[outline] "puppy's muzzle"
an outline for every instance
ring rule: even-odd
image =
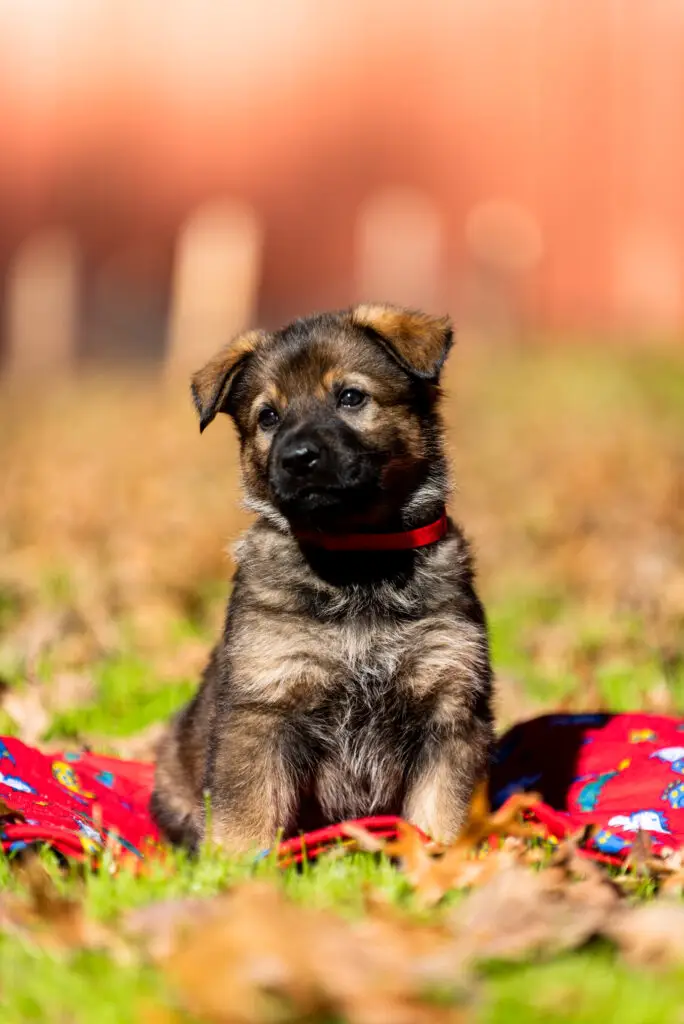
[[[349,500],[357,500],[361,497],[360,490],[372,484],[377,479],[377,468],[372,456],[348,428],[341,424],[328,425],[313,422],[293,425],[278,438],[272,449],[269,467],[269,482],[276,504],[288,515],[297,515],[342,505]]]
[[[272,483],[280,497],[289,497],[312,489],[325,488],[339,484],[339,466],[334,447],[334,438],[326,436],[326,432],[308,424],[303,424],[290,429],[280,440],[273,452],[270,470]]]
[[[321,463],[325,461],[325,451],[323,447],[317,440],[310,436],[294,436],[282,449],[280,455],[280,467],[282,472],[299,482],[305,480],[322,467]]]

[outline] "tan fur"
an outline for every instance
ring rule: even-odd
[[[242,471],[248,502],[259,517],[234,550],[238,570],[223,638],[217,646],[195,698],[173,723],[160,755],[154,801],[155,816],[170,837],[195,846],[206,834],[205,791],[211,796],[212,837],[233,849],[271,844],[279,829],[288,834],[327,822],[374,813],[400,813],[443,841],[454,837],[461,825],[475,784],[486,773],[492,734],[490,703],[491,677],[485,620],[474,590],[469,548],[457,526],[450,522],[448,536],[435,545],[403,554],[322,556],[301,542],[272,497],[268,479],[278,432],[258,430],[257,411],[269,400],[296,425],[319,415],[321,437],[360,438],[363,452],[381,453],[377,500],[369,507],[350,501],[345,522],[357,529],[384,529],[397,518],[404,528],[436,518],[448,493],[433,380],[426,379],[448,351],[451,331],[446,320],[374,305],[312,319],[246,343],[239,340],[194,379],[201,417],[215,413],[234,384],[237,397],[230,409],[240,430]],[[359,410],[335,409],[335,388],[362,387],[370,397]],[[237,359],[249,358],[250,345],[260,352],[250,377],[225,384]],[[385,341],[363,334],[370,325]]]
[[[201,420],[201,429],[205,428],[211,421],[219,410],[227,395],[234,376],[245,359],[256,351],[265,342],[267,335],[261,331],[253,330],[237,336],[214,356],[202,369],[195,373],[192,379],[192,392]]]
[[[481,742],[488,742],[489,738],[483,729],[481,736],[468,735],[451,737],[441,748],[438,755],[425,772],[417,776],[406,795],[403,810],[403,816],[437,841],[443,843],[450,843],[458,833],[464,822],[470,801],[472,777],[482,776],[482,766],[478,759]]]
[[[402,361],[427,379],[436,379],[451,343],[452,327],[448,316],[434,317],[419,311],[401,309],[386,305],[362,304],[352,310],[351,319],[354,324],[372,329],[385,339]],[[445,337],[448,339],[445,352]]]

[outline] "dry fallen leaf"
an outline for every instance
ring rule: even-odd
[[[78,706],[89,703],[95,698],[95,684],[91,675],[81,672],[56,672],[50,682],[49,686],[45,686],[45,694],[44,701],[52,713],[65,711]]]
[[[444,847],[426,842],[413,826],[405,822],[398,822],[396,839],[383,841],[357,825],[348,823],[343,826],[344,834],[353,839],[358,849],[374,852],[382,851],[388,856],[398,861],[401,869],[424,906],[433,906],[450,890],[481,884],[486,881],[507,862],[513,849],[509,846],[502,860],[502,850],[493,850],[482,856],[479,852],[481,845],[492,837],[504,837],[509,844],[512,839],[526,840],[539,837],[545,833],[540,826],[520,820],[521,813],[533,807],[539,799],[535,794],[519,794],[514,796],[499,810],[492,813],[489,806],[486,785],[481,785],[475,792],[466,823],[458,839],[450,846]],[[521,857],[525,854],[526,848],[522,845],[517,852]]]
[[[555,877],[558,881],[558,885],[565,886],[568,898],[607,908],[616,904],[620,897],[620,888],[601,865],[582,852],[582,848],[594,831],[594,826],[590,826],[560,844],[550,857],[545,874],[546,878]]]
[[[26,819],[24,813],[20,810],[11,807],[6,803],[4,799],[0,798],[0,826],[6,824],[16,822],[22,822]]]
[[[681,899],[684,894],[684,869],[681,865],[676,867],[672,864],[666,866],[659,876],[659,895],[664,898]]]
[[[27,891],[27,896],[10,894],[4,894],[0,906],[0,928],[9,933],[18,934],[55,953],[68,953],[78,949],[105,950],[120,963],[129,963],[131,958],[129,949],[122,939],[110,929],[87,916],[83,902],[60,894],[46,869],[36,857],[28,857],[21,864],[18,874]]]
[[[92,738],[88,748],[106,751],[112,755],[127,759],[143,761],[150,761],[155,759],[158,745],[167,728],[167,722],[155,722],[131,736],[121,737],[108,737]]]
[[[185,929],[196,926],[218,912],[221,906],[216,900],[196,897],[190,897],[182,899],[157,901],[131,911],[124,918],[123,927],[126,934],[138,942],[152,959],[160,960],[171,955],[177,943],[179,934]]]
[[[653,865],[655,861],[651,836],[640,828],[636,833],[625,861],[625,868],[632,870],[634,879],[640,879],[654,877]]]
[[[350,839],[354,840],[355,846],[359,851],[374,853],[382,852],[385,847],[385,842],[363,827],[353,822],[346,822],[341,825],[341,832]]]
[[[579,947],[600,934],[614,942],[630,962],[658,966],[684,962],[684,906],[659,901],[636,907],[629,906],[604,868],[582,854],[577,837],[563,843],[535,869],[525,861],[526,845],[520,838],[507,839],[502,847],[478,859],[464,858],[459,862],[464,878],[472,870],[475,887],[440,924],[411,921],[377,893],[367,893],[364,917],[353,921],[291,902],[276,886],[249,883],[213,900],[181,900],[144,908],[128,916],[127,928],[161,964],[184,1009],[213,1024],[261,1024],[265,1021],[293,1021],[318,1015],[342,1017],[353,1024],[417,1024],[437,1024],[463,1020],[463,998],[472,995],[476,966],[484,961],[548,958]],[[428,850],[417,832],[408,825],[393,844],[417,881],[427,893],[440,887],[439,867],[445,861]],[[433,1005],[425,994],[434,989],[451,992],[455,1006]]]
[[[36,745],[47,730],[51,721],[51,716],[47,709],[44,689],[36,682],[29,682],[21,689],[7,687],[1,695],[1,705],[5,712],[12,718],[18,729],[20,739],[28,745]]]
[[[546,832],[542,826],[519,820],[522,813],[533,808],[541,799],[537,793],[518,793],[509,798],[503,806],[495,812],[491,812],[488,799],[488,788],[486,782],[479,785],[474,794],[466,824],[456,841],[450,849],[472,849],[492,836],[512,836],[526,839],[545,836]]]
[[[398,860],[400,868],[425,905],[431,905],[441,899],[448,887],[440,871],[440,861],[428,851],[424,840],[415,828],[406,822],[399,822],[397,828],[398,838],[385,843],[384,850],[387,856]]]
[[[463,1020],[460,1007],[431,1003],[425,994],[435,986],[461,1000],[468,986],[455,939],[445,929],[409,922],[399,914],[369,906],[367,915],[357,921],[348,921],[331,913],[293,903],[275,886],[248,882],[225,895],[206,901],[187,900],[145,908],[128,917],[127,930],[136,934],[159,961],[185,1010],[215,1024],[256,1024],[263,1021],[296,1021],[318,1014],[344,1018],[353,1024],[448,1024]]]
[[[654,967],[668,967],[682,964],[684,960],[684,906],[667,900],[656,900],[634,907],[623,907],[610,918],[604,929],[605,936],[613,941],[626,959],[636,965]]]
[[[520,960],[542,956],[549,957],[566,950],[576,948],[601,931],[613,908],[579,896],[573,884],[555,870],[537,872],[514,863],[493,875],[486,884],[472,891],[452,914],[451,925],[456,935],[460,937],[461,951],[467,960],[479,961],[493,959]]]

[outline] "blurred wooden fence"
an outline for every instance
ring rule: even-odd
[[[263,227],[255,210],[246,204],[225,198],[199,207],[178,232],[175,244],[164,350],[168,375],[185,377],[233,334],[256,320],[262,267]],[[77,364],[79,353],[79,315],[81,308],[82,262],[75,236],[65,231],[44,230],[32,234],[18,248],[10,262],[6,288],[5,317],[8,374],[19,377],[67,370]],[[438,308],[445,269],[443,227],[436,206],[416,190],[388,188],[371,197],[358,212],[355,227],[355,268],[353,298],[359,300],[381,296],[386,300],[431,309]],[[500,261],[501,253],[488,246],[485,237],[478,239],[482,257]],[[517,237],[513,231],[506,254],[516,245]]]
[[[180,372],[228,332],[256,318],[269,325],[308,311],[370,297],[451,309],[458,321],[484,330],[590,331],[607,335],[681,335],[684,325],[684,4],[681,0],[590,0],[503,0],[490,4],[477,0],[302,0],[215,4],[205,0],[42,0],[40,18],[29,0],[0,2],[0,149],[1,363],[14,374],[71,365],[78,357],[143,355],[167,360],[170,372]]]

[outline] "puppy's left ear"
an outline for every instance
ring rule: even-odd
[[[201,369],[192,376],[191,393],[200,418],[200,432],[203,432],[219,412],[226,412],[229,395],[239,373],[253,354],[267,340],[268,335],[261,331],[253,330],[237,336],[223,348]]]
[[[435,317],[422,312],[385,305],[363,304],[349,310],[349,316],[353,325],[359,327],[371,335],[395,360],[411,376],[433,383],[439,380],[440,373],[453,342],[453,329],[449,316]]]

